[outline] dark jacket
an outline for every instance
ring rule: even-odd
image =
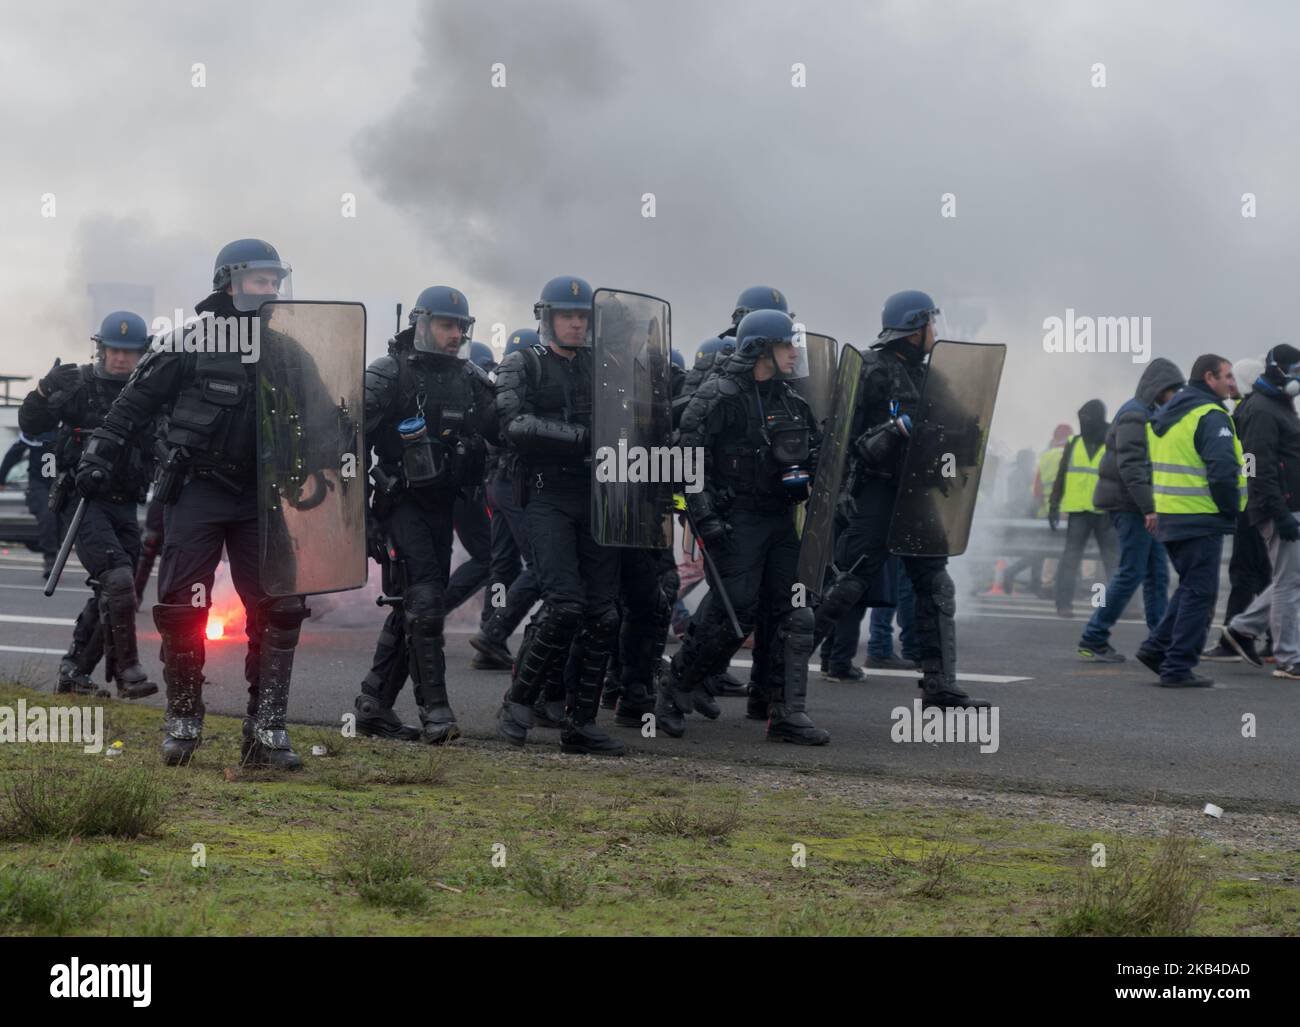
[[[1248,496],[1247,515],[1252,526],[1287,515],[1287,511],[1300,511],[1300,423],[1292,397],[1269,389],[1265,384],[1257,384],[1253,392],[1239,407],[1238,422],[1243,451],[1254,457],[1254,474],[1248,478]]]
[[[1081,432],[1066,442],[1061,461],[1049,501],[1049,510],[1058,510],[1063,500],[1068,470],[1075,446],[1082,446],[1087,457],[1091,459],[1107,439],[1109,424],[1105,421],[1106,411],[1104,403],[1096,398],[1087,402],[1077,411]]]
[[[1163,436],[1189,411],[1208,402],[1216,404],[1221,410],[1208,412],[1199,422],[1194,437],[1195,449],[1207,468],[1208,485],[1219,509],[1219,513],[1175,514],[1162,513],[1159,517],[1158,537],[1163,543],[1216,534],[1230,534],[1234,532],[1237,515],[1239,495],[1237,481],[1239,469],[1234,447],[1232,426],[1227,410],[1208,387],[1201,382],[1193,382],[1173,396],[1168,403],[1154,411],[1149,421],[1156,435]]]
[[[1106,449],[1099,466],[1099,480],[1094,493],[1093,504],[1101,510],[1149,514],[1155,511],[1152,487],[1152,473],[1146,434],[1146,425],[1156,398],[1167,389],[1184,387],[1185,380],[1176,365],[1170,360],[1158,357],[1143,371],[1135,396],[1124,403],[1117,412],[1106,436]]]

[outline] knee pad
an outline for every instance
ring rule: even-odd
[[[570,638],[582,627],[584,620],[584,611],[581,605],[570,601],[549,601],[545,603],[538,619],[537,630],[539,635],[544,634],[549,638]]]
[[[780,629],[784,635],[801,634],[806,634],[811,638],[815,622],[815,617],[812,610],[806,607],[795,607],[784,613],[780,619]]]
[[[432,584],[424,583],[408,586],[403,597],[403,615],[408,630],[426,630],[441,634],[445,617],[444,597],[442,591]]]
[[[273,647],[282,649],[295,647],[299,641],[301,623],[310,613],[303,596],[290,596],[267,601],[261,605],[259,624],[267,639]]]
[[[618,633],[621,621],[618,610],[611,605],[603,610],[592,612],[591,619],[586,622],[585,633],[598,646],[605,648],[612,648],[613,641]]]
[[[206,607],[193,607],[187,604],[158,604],[153,606],[152,613],[155,624],[164,639],[169,636],[178,637],[193,635],[203,636],[206,628],[208,611]]]
[[[126,567],[115,567],[99,575],[99,581],[103,594],[108,597],[110,602],[120,602],[122,597],[129,597],[133,609],[135,601],[134,582],[134,573]]]
[[[855,574],[845,573],[839,575],[827,593],[821,607],[825,616],[834,621],[839,619],[859,602],[866,591],[868,582]]]
[[[99,576],[99,601],[100,615],[109,620],[135,620],[135,576],[124,567],[115,567]]]

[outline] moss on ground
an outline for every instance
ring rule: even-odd
[[[204,745],[192,767],[168,769],[158,763],[159,711],[104,699],[107,740],[124,743],[120,755],[86,755],[76,746],[0,745],[0,933],[125,935],[634,934],[800,935],[853,934],[957,935],[1162,932],[1165,920],[1140,920],[1111,888],[1126,866],[1147,890],[1167,888],[1157,906],[1175,908],[1196,934],[1300,934],[1296,851],[1249,851],[1187,841],[1176,881],[1144,877],[1169,840],[1102,837],[1056,824],[1005,820],[970,810],[890,800],[859,807],[844,799],[810,799],[794,775],[789,788],[739,787],[649,757],[621,763],[559,757],[552,750],[521,753],[488,743],[460,743],[446,750],[344,737],[324,728],[299,727],[291,732],[307,768],[288,777],[237,769],[239,721],[210,716]],[[111,789],[113,776],[147,772],[165,813],[150,834],[130,838],[26,833],[13,801],[39,776]],[[0,686],[0,705],[53,704],[56,697],[17,686]],[[1097,841],[1112,853],[1105,870],[1089,865]],[[309,756],[313,744],[328,747],[328,756]]]

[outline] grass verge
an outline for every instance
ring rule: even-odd
[[[123,741],[119,756],[84,755],[78,746],[0,745],[0,932],[10,934],[239,935],[521,934],[934,935],[1300,934],[1300,862],[1295,849],[1247,850],[1180,838],[1117,837],[1047,822],[1001,819],[958,804],[811,797],[796,775],[783,788],[749,783],[681,762],[638,758],[617,763],[559,756],[545,731],[525,753],[474,741],[442,749],[341,736],[321,727],[290,730],[307,767],[293,776],[238,771],[239,720],[210,716],[203,746],[188,768],[160,766],[158,710],[103,699],[109,741]],[[0,704],[55,702],[54,695],[0,685]],[[1092,866],[1097,843],[1107,846],[1107,866]]]

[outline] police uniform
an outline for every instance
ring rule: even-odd
[[[495,439],[497,430],[493,391],[489,376],[473,362],[413,347],[414,326],[400,333],[390,353],[373,362],[366,372],[366,435],[377,456],[380,480],[390,483],[387,489],[377,488],[371,506],[396,562],[402,606],[392,608],[382,629],[373,665],[356,703],[360,727],[393,737],[410,737],[410,732],[400,732],[391,707],[409,671],[421,720],[420,738],[435,745],[460,735],[447,695],[443,627],[447,611],[453,531],[458,499],[465,490],[476,490],[484,479],[485,436]]]
[[[129,434],[110,466],[105,468],[106,488],[88,502],[75,542],[77,556],[90,574],[93,594],[77,617],[71,647],[60,662],[57,691],[93,692],[90,677],[101,655],[106,657],[106,679],[115,682],[119,698],[139,698],[158,692],[140,666],[135,627],[134,571],[141,544],[137,505],[145,500],[151,475],[153,422],[146,419],[139,429]],[[54,511],[65,531],[76,503],[71,487],[86,444],[124,388],[125,380],[104,377],[95,364],[81,365],[61,389],[46,397],[39,388],[28,394],[18,415],[21,428],[30,435],[58,428],[54,445],[58,482],[54,489]],[[111,347],[120,324],[124,336],[130,319],[111,314],[100,334]],[[140,349],[146,337],[143,320],[131,315],[138,324]]]
[[[793,324],[785,313],[767,310],[746,315],[737,329],[738,353],[726,358],[700,386],[682,416],[678,444],[703,451],[705,466],[703,491],[685,496],[689,511],[720,576],[703,599],[673,660],[656,705],[657,724],[674,738],[684,734],[684,715],[695,709],[715,717],[704,683],[724,671],[746,635],[756,632],[754,687],[762,688],[770,705],[768,737],[806,744],[825,744],[830,735],[814,726],[805,713],[808,661],[813,649],[813,616],[795,595],[799,542],[793,515],[795,506],[807,497],[807,483],[815,467],[820,438],[807,403],[789,383],[777,377],[759,382],[752,373],[762,345],[793,339]],[[740,625],[739,638],[733,629],[721,594],[728,596]]]

